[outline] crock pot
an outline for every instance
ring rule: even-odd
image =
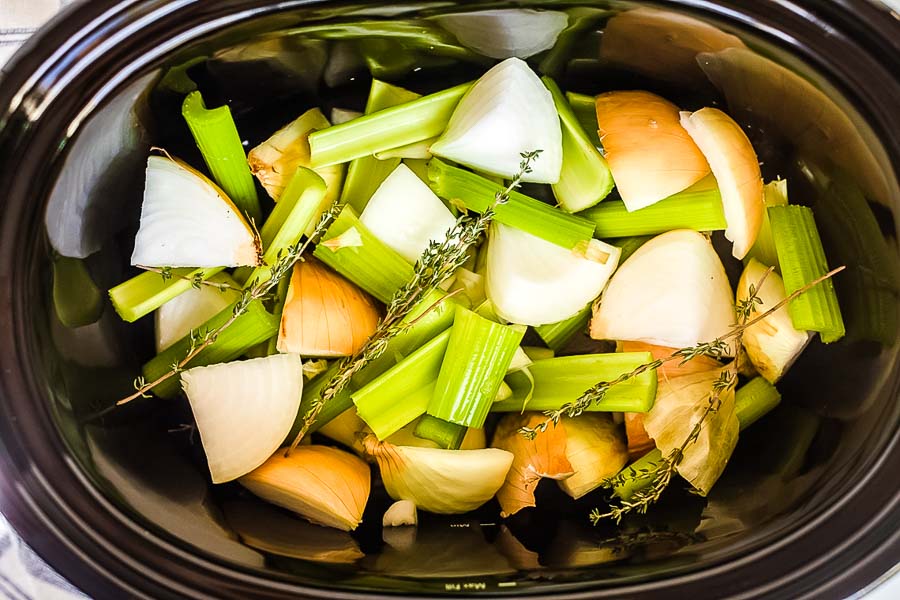
[[[29,41],[3,70],[0,87],[0,508],[24,539],[59,572],[94,598],[263,598],[475,595],[488,596],[547,595],[564,598],[840,598],[867,589],[900,561],[900,422],[898,346],[897,217],[900,212],[900,20],[881,4],[859,0],[678,0],[654,2],[663,23],[618,33],[617,49],[603,43],[613,18],[639,5],[629,1],[488,3],[427,1],[412,3],[232,0],[90,0],[72,5]],[[498,8],[564,11],[569,26],[558,33],[557,50],[533,55],[566,89],[593,94],[610,89],[643,88],[662,93],[688,110],[707,104],[725,106],[755,141],[766,178],[788,177],[792,201],[813,205],[831,262],[848,264],[836,283],[848,325],[848,339],[828,347],[814,342],[782,384],[783,405],[746,432],[723,478],[706,500],[675,489],[648,515],[592,529],[584,516],[604,498],[598,492],[572,505],[542,486],[537,509],[503,522],[493,504],[464,517],[424,518],[413,538],[397,540],[380,528],[380,514],[388,504],[383,490],[375,490],[361,530],[352,537],[334,537],[270,509],[231,486],[210,486],[183,401],[144,400],[96,419],[95,413],[131,388],[139,363],[153,353],[148,319],[126,328],[106,305],[98,321],[75,329],[61,325],[53,308],[52,264],[60,255],[82,259],[99,289],[130,276],[127,259],[140,208],[143,163],[151,145],[163,146],[200,165],[178,115],[179,78],[188,73],[215,103],[229,103],[250,146],[311,105],[360,109],[371,74],[425,93],[475,77],[494,61],[482,44],[502,45],[504,32],[487,21],[449,22],[438,15]]]

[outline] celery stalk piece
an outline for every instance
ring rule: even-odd
[[[298,243],[304,233],[319,214],[322,202],[326,195],[326,183],[316,172],[299,166],[260,231],[260,237],[264,250],[263,259],[264,265],[253,269],[240,269],[234,274],[235,279],[246,287],[252,286],[256,282],[266,282],[271,277],[271,266],[278,262],[279,256],[287,252],[288,248]]]
[[[437,336],[390,369],[360,389],[353,393],[351,397],[360,417],[372,430],[380,441],[385,439],[424,413],[431,401],[451,332],[447,330]]]
[[[345,207],[326,232],[322,241],[315,247],[314,256],[376,298],[385,303],[389,302],[394,293],[414,276],[414,267],[393,250],[380,241],[360,222],[358,217],[350,207]]]
[[[288,445],[294,440],[301,429],[304,417],[312,407],[314,402],[318,401],[323,391],[338,373],[341,365],[341,361],[334,361],[328,369],[314,378],[304,386],[302,394],[300,407],[291,430],[286,437],[284,445]],[[323,407],[316,420],[309,429],[309,434],[313,433],[345,411],[353,406],[350,394],[356,389],[352,381],[345,388],[327,403]]]
[[[342,202],[352,207],[357,213],[361,214],[369,199],[381,183],[401,163],[399,158],[384,160],[379,160],[369,155],[352,160],[349,165],[341,197]],[[413,101],[421,95],[373,78],[364,114],[372,114],[381,110]]]
[[[414,435],[419,438],[429,440],[434,442],[441,448],[451,450],[458,450],[461,446],[468,430],[468,427],[454,423],[426,414],[425,413],[416,425],[414,431]]]
[[[186,367],[204,366],[236,359],[250,348],[268,339],[278,331],[279,321],[266,310],[258,299],[250,304],[248,310],[217,336],[216,341],[200,352]],[[190,333],[145,364],[142,371],[145,379],[150,382],[172,370],[172,365],[183,359],[189,352],[192,344],[191,335]],[[153,388],[154,394],[162,398],[174,397],[180,390],[180,375],[175,375]],[[197,330],[201,332],[211,331],[221,326],[232,317],[233,306],[230,305]]]
[[[133,322],[159,308],[162,304],[191,289],[193,280],[203,281],[224,270],[224,266],[212,268],[177,268],[171,270],[171,277],[165,278],[158,273],[148,271],[141,273],[110,289],[109,294],[113,306],[122,319],[128,322]]]
[[[811,208],[800,206],[775,206],[768,209],[769,216],[779,264],[786,292],[789,295],[827,272],[828,266]],[[833,282],[830,278],[789,302],[788,310],[795,329],[819,332],[823,343],[830,343],[839,340],[846,333]]]
[[[557,245],[570,249],[589,240],[594,233],[594,223],[579,216],[569,214],[514,190],[509,196],[509,202],[495,206],[495,221],[514,227]],[[476,174],[450,165],[438,159],[432,159],[429,164],[429,177],[430,185],[437,195],[481,214],[494,203],[497,193],[503,191],[505,187]]]
[[[539,337],[546,343],[548,347],[557,352],[564,348],[576,333],[586,330],[592,313],[592,304],[588,303],[580,312],[566,320],[555,323],[544,325],[534,328]]]
[[[280,324],[290,284],[291,276],[286,276],[279,281],[272,298],[272,314]],[[278,331],[276,334],[270,337],[265,345],[265,355],[272,355],[278,353],[277,347],[278,335]]]
[[[763,214],[763,220],[754,245],[744,260],[745,265],[749,262],[753,257],[765,266],[774,266],[778,264],[775,243],[773,238],[769,216],[767,210]],[[788,204],[787,180],[782,179],[767,183],[764,187],[764,201],[767,208],[773,206],[784,206]]]
[[[353,383],[359,387],[366,385],[434,338],[451,327],[454,320],[456,301],[451,298],[444,299],[445,293],[439,290],[433,290],[403,317],[402,323],[408,326],[391,338],[384,353],[372,361],[353,378]]]
[[[347,162],[351,160],[424,140],[442,134],[457,104],[472,84],[466,83],[402,104],[381,110],[346,123],[315,132],[309,138],[313,166],[320,167]]]
[[[568,212],[575,213],[591,207],[603,200],[610,192],[614,185],[611,172],[605,159],[585,132],[562,92],[553,80],[543,76],[542,81],[551,93],[560,118],[562,134],[563,159],[559,182],[550,186],[560,206]]]
[[[508,326],[495,323],[461,307],[457,307],[445,355],[436,384],[433,398],[428,406],[427,414],[461,426],[478,428],[482,427],[502,381],[525,333],[525,326]]]
[[[570,356],[536,361],[529,366],[528,370],[533,379],[532,398],[525,403],[527,387],[518,384],[513,374],[507,379],[514,393],[510,400],[495,403],[491,408],[491,412],[519,412],[525,410],[556,410],[566,403],[574,401],[590,388],[601,381],[611,381],[654,359],[649,352],[629,352]],[[657,378],[655,370],[650,370],[636,377],[609,388],[604,398],[586,410],[592,411],[615,412],[648,412],[652,407],[656,396]]]
[[[554,45],[544,56],[538,66],[538,71],[549,76],[558,77],[563,75],[567,64],[572,58],[573,50],[579,48],[581,40],[588,31],[595,28],[599,21],[610,15],[612,11],[590,7],[582,6],[566,9],[569,16],[569,24],[559,35]]]
[[[200,91],[193,91],[185,97],[182,106],[182,114],[213,177],[240,211],[258,222],[262,218],[255,186],[243,146],[229,107],[225,105],[212,109],[207,109]]]
[[[599,149],[603,147],[599,136],[599,126],[597,121],[595,97],[571,92],[567,92],[566,97],[575,116],[581,125],[583,130],[591,141]]]
[[[776,387],[758,375],[735,392],[735,413],[740,425],[740,429],[744,430],[773,409],[780,403],[781,396]],[[654,449],[623,469],[627,474],[625,482],[614,487],[613,494],[626,501],[637,491],[649,485],[651,480],[647,478],[643,479],[637,478],[639,474],[647,472],[655,467],[663,458],[660,449]]]
[[[52,295],[55,312],[60,322],[67,327],[74,328],[91,324],[99,320],[103,311],[104,303],[102,292],[94,283],[83,259],[62,256],[54,257],[52,268]]]
[[[578,214],[596,224],[595,236],[599,239],[657,234],[676,229],[692,229],[698,231],[724,230],[726,225],[721,198],[714,179],[710,176],[685,190],[647,207],[635,211],[629,212],[621,200],[609,200]]]

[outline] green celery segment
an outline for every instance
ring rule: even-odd
[[[439,135],[443,132],[457,104],[472,84],[466,83],[405,103],[380,110],[345,123],[312,133],[309,137],[312,166],[319,167],[348,162],[354,159],[414,143]]]
[[[455,303],[453,299],[444,299],[445,293],[435,290],[423,298],[401,321],[408,326],[390,339],[386,348],[382,355],[370,362],[353,377],[346,388],[324,406],[317,419],[309,429],[311,434],[353,405],[352,394],[374,380],[450,327],[455,313]],[[340,361],[335,361],[327,370],[305,385],[297,418],[287,439],[289,444],[299,432],[302,419],[322,392],[337,374],[340,368]]]
[[[620,248],[621,252],[619,260],[619,265],[621,265],[645,243],[654,237],[647,234],[647,236],[631,236],[623,238],[605,240],[612,245]]]
[[[570,249],[588,241],[594,233],[594,223],[584,218],[567,213],[516,191],[511,191],[508,202],[495,206],[495,221],[517,228],[555,244]],[[502,185],[491,181],[474,173],[455,167],[435,158],[429,162],[429,181],[434,192],[439,196],[475,212],[482,213],[494,204],[497,194],[506,188]]]
[[[563,349],[576,334],[586,329],[592,313],[592,303],[588,303],[580,312],[565,320],[555,323],[539,326],[534,328],[539,337],[546,343],[548,347],[554,351],[558,352]]]
[[[60,322],[67,327],[74,328],[84,326],[95,322],[100,319],[104,305],[103,295],[92,279],[83,259],[61,256],[56,256],[52,264],[52,295],[55,312]]]
[[[587,135],[565,97],[554,81],[548,77],[543,77],[542,81],[551,93],[560,119],[562,138],[563,159],[559,181],[551,186],[554,195],[561,208],[571,213],[579,212],[597,204],[608,195],[614,186],[612,175],[607,162]]]
[[[228,106],[224,105],[213,109],[207,109],[200,91],[193,91],[185,97],[182,106],[182,114],[213,177],[240,211],[259,223],[261,215],[256,189],[241,139]]]
[[[778,265],[775,243],[772,233],[770,221],[767,210],[763,214],[763,220],[755,242],[744,260],[746,265],[752,257],[766,266],[774,266]],[[784,206],[788,204],[788,197],[787,180],[780,179],[767,183],[764,187],[764,199],[766,207],[779,206]]]
[[[265,355],[268,356],[278,353],[277,347],[278,337],[283,311],[291,281],[291,276],[285,276],[279,281],[272,299],[272,311],[273,315],[279,324],[279,330],[266,342]]]
[[[688,188],[656,203],[638,210],[629,212],[621,200],[608,200],[578,214],[596,224],[595,237],[602,239],[663,233],[675,229],[692,229],[698,231],[725,230],[726,224],[720,195],[713,176],[709,176]]]
[[[380,160],[371,155],[357,158],[350,162],[341,197],[342,202],[352,207],[360,215],[368,201],[380,185],[387,177],[401,162],[399,158]],[[390,107],[410,102],[420,97],[418,94],[373,78],[364,114],[371,114]]]
[[[741,430],[745,429],[772,410],[780,403],[781,396],[776,387],[760,376],[757,376],[738,389],[735,394],[735,414],[738,419]],[[649,472],[663,459],[660,449],[654,449],[646,454],[623,469],[626,475],[625,482],[613,488],[613,494],[624,500],[629,499],[635,492],[648,486],[652,480],[648,478],[641,478],[639,474]]]
[[[122,319],[128,322],[133,322],[157,309],[166,302],[191,289],[193,280],[203,281],[224,270],[224,267],[201,268],[188,268],[175,268],[171,270],[171,277],[164,277],[159,273],[147,271],[141,273],[110,289],[109,294],[113,306]]]
[[[250,303],[246,312],[218,335],[214,343],[202,350],[185,368],[209,365],[229,361],[239,357],[252,347],[269,339],[278,331],[279,323],[275,317],[266,311],[261,302],[257,300]],[[149,383],[172,370],[172,365],[180,361],[190,352],[192,335],[188,334],[145,364],[142,371],[144,379]],[[160,398],[174,397],[180,390],[180,375],[176,375],[159,384],[151,391]],[[196,330],[201,333],[214,330],[220,327],[232,317],[234,306],[228,306]]]
[[[802,206],[775,206],[768,209],[769,217],[786,294],[791,294],[828,272],[828,265],[811,208]],[[844,336],[845,329],[833,282],[829,279],[815,286],[789,302],[788,309],[794,328],[801,330],[819,332],[823,343],[833,343]]]
[[[599,128],[596,113],[596,99],[592,96],[571,92],[567,92],[566,97],[573,112],[581,125],[583,130],[598,149],[602,149],[602,145],[599,135]]]
[[[234,275],[235,279],[245,287],[251,286],[256,282],[266,282],[271,276],[271,269],[287,251],[292,246],[296,245],[310,225],[317,216],[326,192],[326,183],[320,176],[310,169],[299,166],[260,231],[260,237],[264,251],[263,257],[264,265],[259,267],[238,269]]]
[[[493,404],[491,412],[520,412],[526,410],[546,411],[559,409],[565,404],[576,400],[591,387],[602,381],[611,381],[654,359],[648,351],[567,356],[533,362],[527,369],[533,383],[518,372],[510,373],[506,379],[513,391],[513,398]],[[656,396],[657,378],[655,370],[649,371],[609,388],[602,400],[589,406],[588,411],[616,412],[648,412],[652,407]]]
[[[481,428],[525,332],[525,326],[508,326],[493,322],[467,309],[457,307],[447,348],[437,381],[433,397],[428,406],[427,414],[461,426]]]
[[[382,302],[388,303],[395,292],[413,278],[414,268],[400,255],[375,237],[361,222],[351,207],[345,207],[329,228],[321,241],[315,248],[314,256]]]
[[[454,423],[426,414],[421,417],[416,426],[413,433],[417,437],[431,441],[437,444],[441,448],[451,450],[458,450],[461,446],[468,430],[466,426]]]
[[[372,430],[379,440],[383,440],[420,416],[424,414],[431,400],[442,364],[450,335],[450,329],[437,336],[394,366],[360,389],[353,393],[351,397],[360,417]]]

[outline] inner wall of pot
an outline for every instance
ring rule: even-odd
[[[893,399],[883,388],[896,364],[897,303],[883,278],[865,269],[872,239],[848,239],[847,218],[874,222],[896,261],[896,182],[874,132],[829,82],[797,58],[749,34],[673,12],[653,12],[649,26],[621,3],[562,9],[569,26],[554,37],[538,21],[532,37],[546,36],[551,47],[528,58],[531,65],[555,77],[564,89],[591,94],[618,89],[645,89],[664,95],[685,110],[722,106],[741,123],[757,150],[766,180],[787,177],[791,201],[814,207],[831,265],[846,264],[849,271],[835,280],[848,330],[847,339],[827,347],[815,340],[780,385],[784,404],[742,435],[738,450],[709,498],[692,496],[678,482],[651,514],[626,519],[621,526],[591,526],[585,516],[605,499],[599,491],[573,504],[550,483],[539,486],[538,507],[503,521],[493,501],[473,514],[451,517],[423,516],[416,532],[382,532],[381,515],[390,502],[383,489],[374,488],[361,528],[352,535],[309,525],[257,500],[235,484],[212,487],[186,401],[141,400],[85,424],[85,418],[130,392],[141,363],[153,355],[152,316],[126,327],[107,304],[97,322],[74,330],[61,324],[53,307],[51,255],[81,258],[100,290],[137,273],[127,265],[140,212],[144,166],[150,146],[160,146],[198,167],[204,164],[180,115],[179,77],[188,76],[198,84],[210,106],[229,103],[248,149],[310,107],[362,109],[372,75],[423,94],[475,78],[497,60],[512,32],[489,13],[464,21],[439,16],[455,10],[449,2],[408,7],[387,6],[284,13],[192,43],[157,70],[141,74],[84,122],[68,146],[64,167],[47,202],[45,302],[36,305],[51,325],[42,360],[60,430],[92,480],[142,524],[201,552],[243,568],[266,569],[349,587],[438,591],[482,588],[485,583],[538,588],[562,583],[650,578],[690,568],[775,538],[827,505],[833,487],[853,474],[889,423],[879,419]]]

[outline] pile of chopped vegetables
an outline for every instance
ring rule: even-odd
[[[115,310],[128,323],[154,313],[157,355],[145,364],[133,394],[119,403],[185,396],[192,410],[214,485],[236,481],[254,495],[321,525],[352,531],[360,524],[376,474],[395,503],[384,515],[384,526],[417,524],[417,512],[464,514],[496,498],[504,518],[535,504],[535,487],[546,477],[575,500],[602,487],[593,521],[646,511],[678,476],[706,496],[724,469],[743,431],[781,401],[775,385],[817,333],[825,344],[842,338],[844,328],[832,281],[811,209],[789,203],[785,180],[764,183],[754,148],[737,122],[716,107],[687,112],[650,91],[618,90],[592,97],[565,92],[516,57],[491,67],[476,81],[424,96],[374,79],[364,114],[336,109],[330,122],[318,107],[309,109],[246,154],[228,106],[208,109],[199,90],[184,97],[183,114],[210,176],[161,150],[148,157],[140,225],[130,263],[144,272],[109,290]],[[723,230],[732,256],[719,256],[709,238]],[[744,264],[735,290],[722,261]],[[276,202],[269,214],[260,206],[258,188]]]

